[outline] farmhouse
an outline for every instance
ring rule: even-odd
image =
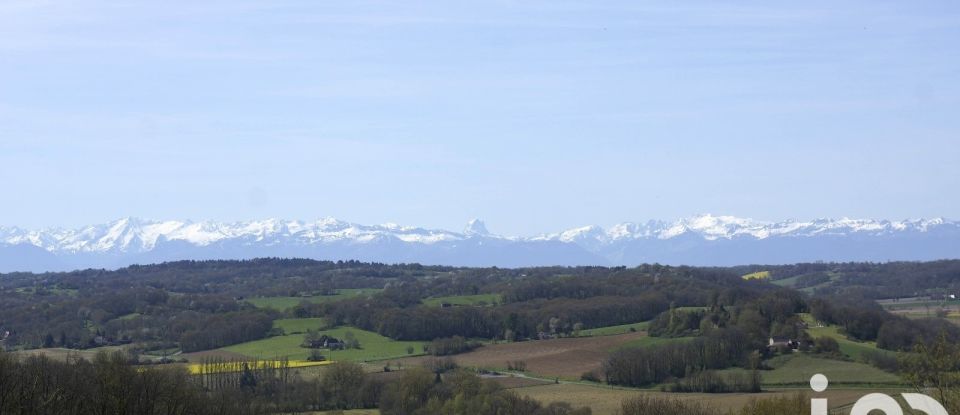
[[[768,343],[768,348],[772,349],[785,348],[789,348],[796,351],[799,347],[799,340],[791,339],[783,337],[770,337]]]
[[[330,336],[323,335],[318,337],[312,337],[308,336],[303,342],[302,347],[314,349],[324,348],[332,350],[340,350],[344,348],[344,343],[340,340]]]

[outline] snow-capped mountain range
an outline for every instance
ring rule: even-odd
[[[233,259],[272,256],[478,266],[583,265],[633,265],[645,262],[697,265],[725,265],[755,263],[786,263],[808,261],[859,261],[924,260],[960,257],[960,223],[941,218],[894,221],[862,219],[820,219],[809,221],[764,222],[729,216],[702,215],[673,221],[651,221],[643,223],[622,223],[606,228],[587,226],[550,234],[527,237],[510,237],[491,234],[480,220],[471,220],[461,232],[386,224],[363,225],[327,218],[309,222],[273,219],[229,223],[206,221],[158,221],[129,218],[81,228],[28,230],[15,227],[0,227],[0,272],[61,270],[90,267],[114,268],[132,264],[184,259]]]

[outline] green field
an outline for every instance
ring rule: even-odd
[[[621,345],[618,349],[648,347],[666,344],[674,344],[688,342],[696,337],[656,337],[646,336],[633,340],[629,341]]]
[[[828,272],[830,279],[830,281],[825,282],[812,286],[798,289],[801,291],[811,294],[818,288],[830,285],[831,284],[839,279],[841,275],[833,272]],[[810,274],[804,274],[783,279],[775,280],[770,282],[776,285],[785,287],[794,288],[800,278]]]
[[[632,327],[636,331],[642,331],[646,330],[650,323],[648,322],[640,322],[638,323],[634,323],[614,326],[610,326],[588,329],[582,330],[580,333],[581,336],[601,336],[628,333]]]
[[[498,294],[478,294],[476,295],[446,296],[429,298],[422,301],[424,305],[436,307],[439,307],[441,303],[447,303],[452,305],[471,306],[483,306],[502,303],[502,297]]]
[[[798,279],[801,276],[794,276],[788,278],[770,281],[771,283],[779,286],[788,287],[793,287],[796,283]]]
[[[353,349],[332,351],[326,350],[321,351],[329,360],[370,361],[411,356],[407,352],[407,347],[413,347],[414,351],[413,355],[422,354],[423,342],[395,341],[375,333],[352,327],[338,327],[333,329],[323,330],[319,332],[342,340],[346,337],[346,332],[352,332],[360,343],[361,349]],[[305,334],[288,334],[249,342],[226,347],[222,349],[247,356],[268,359],[281,358],[285,357],[298,360],[306,359],[310,353],[310,349],[299,347],[304,339]],[[291,328],[311,328],[321,319],[286,319],[275,322],[278,327]],[[309,320],[305,322],[300,320]]]
[[[113,353],[123,350],[121,346],[106,346],[102,347],[80,350],[75,349],[55,348],[38,349],[22,350],[10,352],[11,354],[25,357],[42,355],[54,360],[63,361],[73,357],[80,357],[89,360],[93,360],[99,352]]]
[[[804,385],[809,385],[810,377],[818,373],[826,375],[831,384],[894,385],[900,385],[902,381],[897,375],[889,373],[863,363],[852,362],[821,358],[799,353],[776,357],[766,362],[774,369],[762,372],[762,384],[771,386]]]
[[[838,342],[841,353],[846,355],[855,360],[860,360],[864,352],[872,351],[884,353],[895,354],[895,352],[878,349],[875,342],[861,342],[849,339],[847,336],[840,332],[839,326],[814,327],[815,321],[810,314],[804,313],[800,315],[809,326],[807,330],[808,334],[812,337],[829,337],[834,339]]]
[[[875,342],[860,342],[848,339],[844,334],[840,333],[838,326],[829,326],[821,328],[812,327],[807,329],[808,333],[813,337],[830,337],[835,339],[839,344],[841,353],[846,355],[853,359],[860,360],[864,352],[873,351],[878,351],[884,353],[894,354],[895,352],[878,349]]]
[[[246,301],[259,308],[269,308],[281,311],[289,309],[294,307],[305,301],[312,303],[322,303],[364,296],[369,296],[378,293],[383,290],[379,289],[365,288],[367,289],[339,289],[335,295],[298,297],[270,297],[248,298]]]

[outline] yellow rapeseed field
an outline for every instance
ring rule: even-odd
[[[769,271],[759,271],[742,276],[742,278],[746,280],[757,279],[767,279],[771,276]]]
[[[190,373],[194,375],[202,374],[239,372],[243,370],[244,364],[252,370],[259,369],[281,368],[285,366],[289,368],[300,368],[327,365],[334,363],[333,361],[324,361],[290,360],[286,361],[278,360],[260,360],[246,362],[238,361],[207,363],[194,363],[187,366]]]

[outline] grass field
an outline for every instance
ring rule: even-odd
[[[436,297],[425,299],[421,302],[428,306],[439,307],[443,303],[447,303],[452,305],[471,306],[484,306],[502,302],[502,297],[498,294],[480,294],[476,295],[470,295],[452,296]]]
[[[791,355],[777,356],[766,362],[773,369],[761,371],[761,381],[764,389],[789,388],[803,388],[808,386],[810,377],[817,373],[824,374],[829,380],[831,385],[843,385],[847,387],[858,387],[862,388],[876,386],[888,388],[903,386],[902,380],[896,375],[863,363],[828,359],[800,353],[796,353]],[[736,368],[717,371],[722,374],[746,373],[746,369]]]
[[[352,332],[360,344],[361,348],[334,351],[322,350],[323,355],[329,360],[370,361],[411,356],[407,352],[407,347],[413,347],[414,354],[422,354],[422,342],[395,341],[375,333],[351,327],[340,327],[318,331],[321,335],[325,334],[340,339],[344,339],[347,332]],[[267,359],[281,358],[285,357],[290,359],[303,360],[309,356],[310,349],[300,347],[304,339],[305,334],[288,334],[226,347],[221,350],[246,356]],[[287,327],[308,327],[310,323],[303,323],[296,320],[317,320],[315,319],[291,319],[287,320],[279,320],[275,323]]]
[[[248,298],[246,301],[259,308],[269,308],[281,311],[294,307],[304,301],[315,303],[320,303],[343,300],[344,299],[373,295],[383,290],[368,288],[366,289],[338,289],[336,295],[303,297],[270,297]]]
[[[668,393],[652,391],[643,391],[582,384],[550,384],[513,389],[518,393],[545,403],[560,401],[568,402],[576,407],[585,406],[590,406],[594,415],[611,415],[615,413],[624,399],[634,396],[643,395],[651,395],[701,403],[703,405],[724,411],[738,409],[753,399],[765,398],[788,395],[796,392],[788,391],[774,391],[755,394],[733,393],[728,394],[676,393]],[[849,405],[864,394],[864,390],[845,390],[837,388],[830,388],[824,393],[817,396],[828,398],[830,407],[834,408]]]
[[[818,373],[826,375],[832,385],[836,384],[859,385],[901,385],[902,381],[898,376],[881,370],[863,363],[834,360],[821,358],[800,353],[778,356],[767,362],[774,370],[762,371],[762,381],[765,386],[802,386],[809,385],[810,377]]]
[[[581,336],[600,336],[620,334],[631,332],[631,327],[635,331],[645,331],[649,325],[649,321],[629,324],[603,327],[583,330],[580,333]]]
[[[960,325],[960,300],[930,300],[927,298],[906,298],[897,300],[879,300],[877,301],[883,308],[892,313],[909,318],[915,319],[926,318],[933,318],[938,316],[938,312],[949,321]]]
[[[643,336],[621,344],[618,348],[635,348],[648,347],[665,344],[676,344],[690,341],[696,337],[659,337]]]
[[[43,355],[53,360],[65,361],[69,357],[79,357],[87,360],[91,360],[100,352],[106,352],[110,353],[123,350],[122,346],[105,346],[103,347],[81,350],[58,348],[36,349],[10,352],[13,354],[23,356]]]
[[[840,332],[838,326],[830,326],[820,328],[812,327],[807,329],[808,333],[813,337],[830,337],[835,339],[839,344],[841,353],[846,355],[853,359],[857,360],[861,359],[864,352],[870,352],[874,351],[884,353],[895,354],[895,352],[878,349],[875,342],[860,342],[848,339],[845,335]]]
[[[842,275],[832,272],[828,272],[830,279],[829,281],[808,287],[798,289],[811,295],[817,288],[826,286],[831,284],[839,279]],[[799,279],[810,274],[805,274],[772,281],[770,282],[774,284],[780,286],[794,288],[797,284]]]
[[[813,337],[829,337],[835,339],[839,344],[841,353],[842,353],[855,360],[861,359],[864,352],[870,351],[873,352],[887,353],[893,355],[895,352],[878,349],[875,342],[861,342],[850,339],[840,331],[838,326],[815,327],[815,321],[811,315],[805,313],[800,315],[809,326],[807,332]]]
[[[877,300],[877,303],[888,310],[897,310],[915,308],[923,308],[930,307],[931,309],[935,309],[939,307],[953,307],[960,306],[960,300],[952,300],[948,299],[940,300],[932,300],[925,298],[912,298],[908,299],[901,299],[897,301],[893,300]]]
[[[758,271],[760,272],[756,272],[744,275],[741,277],[745,280],[750,280],[757,279],[762,280],[769,279],[771,275],[772,274],[768,271]]]

